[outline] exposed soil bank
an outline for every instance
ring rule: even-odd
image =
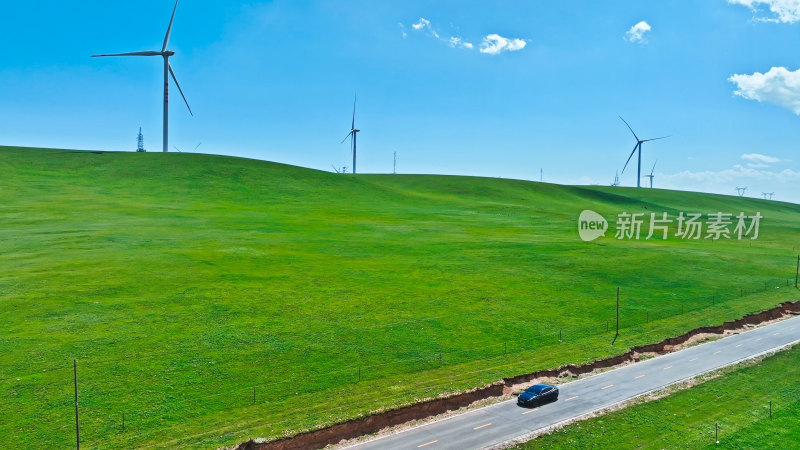
[[[299,434],[293,437],[264,443],[251,440],[238,446],[236,450],[265,450],[318,449],[350,439],[379,432],[384,429],[416,420],[421,420],[468,406],[476,401],[511,393],[517,385],[544,378],[555,378],[563,376],[578,376],[636,361],[641,354],[665,354],[676,350],[683,345],[694,340],[700,335],[723,335],[728,332],[750,327],[778,319],[793,314],[800,314],[800,301],[784,303],[769,310],[745,316],[737,320],[726,322],[718,326],[709,326],[697,328],[677,337],[668,338],[658,343],[634,347],[626,353],[582,365],[568,365],[555,369],[543,370],[531,373],[503,379],[495,383],[446,398],[438,398],[390,411],[338,424],[322,429]]]

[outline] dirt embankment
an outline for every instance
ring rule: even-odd
[[[378,432],[384,429],[409,422],[428,418],[465,407],[477,401],[509,394],[519,385],[529,383],[534,380],[551,379],[566,376],[576,377],[636,361],[643,354],[666,354],[695,341],[702,337],[723,335],[731,332],[748,328],[791,315],[800,314],[800,301],[784,303],[769,310],[753,314],[715,326],[700,327],[677,337],[668,338],[658,343],[635,347],[623,354],[581,365],[568,365],[555,369],[544,370],[503,379],[495,383],[445,398],[438,398],[390,411],[334,425],[326,428],[297,435],[293,437],[270,442],[259,442],[252,440],[238,446],[236,450],[277,450],[322,448],[346,440]]]

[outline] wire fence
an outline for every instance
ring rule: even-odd
[[[217,354],[208,356],[209,347],[186,346],[181,349],[124,355],[117,358],[77,360],[77,382],[82,441],[98,447],[110,437],[130,443],[149,438],[176,424],[194,420],[209,421],[208,434],[225,429],[224,412],[251,406],[267,406],[272,413],[234,431],[242,432],[249,426],[272,430],[277,437],[286,429],[294,427],[318,427],[398,404],[412,404],[417,400],[476,385],[476,381],[503,374],[510,377],[521,365],[518,358],[528,358],[527,368],[536,360],[536,353],[563,344],[610,342],[617,330],[616,315],[609,311],[608,316],[591,319],[576,327],[559,320],[540,320],[525,327],[527,332],[518,339],[493,342],[480,346],[442,348],[438,351],[416,352],[413,356],[388,358],[365,357],[345,363],[339,360],[334,366],[281,362],[273,355],[251,361],[257,367],[234,378],[226,371],[226,364],[241,365],[243,356],[235,350],[252,350],[256,355],[271,343],[262,341],[242,342],[216,349]],[[44,367],[27,373],[2,374],[0,385],[30,406],[17,412],[31,419],[0,424],[0,435],[27,435],[44,430],[62,435],[59,445],[69,441],[70,426],[75,420],[72,393],[73,365]],[[624,296],[619,310],[621,335],[634,334],[645,336],[656,334],[658,324],[682,315],[723,307],[734,300],[769,290],[793,286],[795,278],[767,280],[761,285],[727,289],[711,295],[673,301],[660,305]],[[451,317],[445,315],[365,328],[385,330],[391,327],[402,327],[413,331]],[[152,360],[168,356],[179,357],[189,365],[171,369],[168,362]],[[319,394],[345,399],[341,404],[317,401]],[[392,387],[391,397],[384,396],[373,389],[381,384]],[[479,320],[482,312],[458,316]],[[305,336],[312,341],[330,333]],[[298,405],[307,405],[301,414],[295,412]],[[2,409],[21,402],[4,402]]]

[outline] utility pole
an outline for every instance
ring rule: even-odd
[[[79,421],[79,408],[78,397],[77,374],[77,362],[78,361],[74,360],[74,387],[75,409],[75,415],[76,437],[76,444],[77,450],[81,449],[80,448]]]
[[[798,279],[800,276],[800,255],[798,255],[797,267],[796,272],[795,284],[795,288],[798,288]]]
[[[620,287],[617,287],[616,308],[616,334],[613,341],[612,340],[612,345],[613,345],[619,336],[619,309],[620,291]]]

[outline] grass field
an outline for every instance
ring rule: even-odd
[[[647,189],[563,186],[501,179],[438,176],[340,175],[248,159],[192,154],[84,152],[0,147],[0,249],[0,447],[49,446],[64,448],[74,442],[73,360],[77,360],[82,442],[88,447],[218,447],[261,436],[272,438],[494,381],[502,377],[617,354],[634,345],[656,341],[701,325],[716,324],[799,297],[786,281],[793,276],[800,243],[800,205],[743,198]],[[764,216],[758,241],[615,240],[611,236],[586,244],[577,238],[577,216],[586,208],[614,217],[621,212],[760,212]],[[614,347],[605,323],[614,316],[615,286],[622,286],[622,334]]]
[[[633,448],[641,449],[692,448],[752,449],[757,448],[800,448],[800,357],[800,346],[771,357],[758,364],[740,367],[723,376],[652,402],[639,404],[599,417],[580,422],[517,447],[520,450],[544,449]],[[717,423],[719,427],[719,446],[715,441]],[[773,410],[770,419],[770,400]]]

